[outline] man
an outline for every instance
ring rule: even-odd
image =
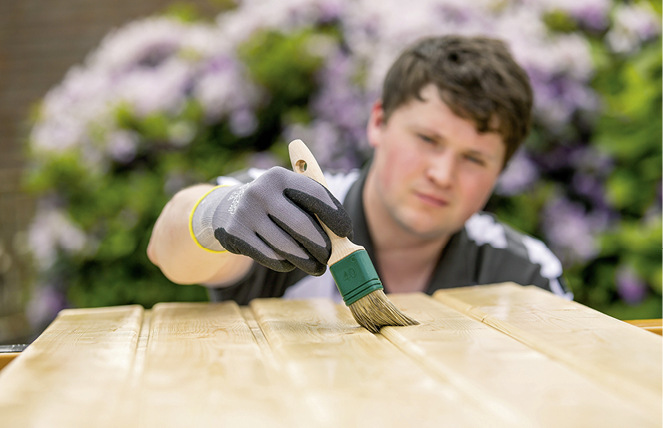
[[[390,69],[384,81],[382,98],[373,104],[367,128],[367,138],[375,153],[369,165],[360,173],[327,177],[331,194],[317,182],[282,168],[273,168],[244,181],[220,179],[221,186],[200,185],[182,190],[167,204],[156,223],[148,249],[149,258],[174,282],[208,284],[212,300],[232,299],[243,305],[255,297],[340,297],[328,273],[321,276],[330,253],[329,240],[315,216],[339,236],[353,235],[352,240],[366,248],[387,292],[432,292],[436,289],[511,281],[525,285],[534,284],[571,299],[562,281],[562,265],[541,241],[516,232],[481,210],[489,198],[502,170],[528,133],[532,104],[532,93],[526,73],[515,63],[503,42],[481,37],[443,36],[424,39],[404,51]]]

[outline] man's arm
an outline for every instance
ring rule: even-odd
[[[147,252],[150,261],[160,268],[165,276],[175,283],[186,284],[205,284],[218,286],[231,285],[242,278],[249,270],[254,261],[248,257],[227,252],[221,253],[212,253],[201,248],[195,243],[190,235],[188,222],[191,211],[198,200],[214,186],[206,184],[201,184],[181,190],[167,203],[156,222],[148,245]]]
[[[254,261],[275,271],[286,272],[298,268],[311,275],[321,275],[326,269],[326,263],[331,252],[331,242],[319,222],[323,222],[338,236],[348,236],[352,231],[352,222],[340,203],[324,186],[312,179],[280,167],[273,167],[249,183],[225,186],[197,185],[178,192],[164,208],[155,225],[148,249],[148,257],[172,281],[185,284],[200,283],[216,286],[232,285],[243,278],[249,271]]]

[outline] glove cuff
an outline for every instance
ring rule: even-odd
[[[211,189],[202,196],[195,204],[190,213],[188,223],[190,235],[192,239],[198,247],[209,252],[216,253],[221,253],[228,252],[221,245],[214,235],[214,229],[212,223],[214,212],[220,201],[227,195],[229,188],[235,186],[224,185],[220,185]]]

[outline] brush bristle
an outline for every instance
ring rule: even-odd
[[[352,314],[355,319],[360,325],[373,333],[378,333],[383,326],[399,326],[418,325],[418,322],[399,311],[387,297],[382,290],[377,290],[368,294],[349,306]]]

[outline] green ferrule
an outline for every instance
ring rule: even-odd
[[[357,250],[329,267],[338,288],[347,306],[349,306],[370,293],[374,291],[383,289],[382,284],[366,250]]]

